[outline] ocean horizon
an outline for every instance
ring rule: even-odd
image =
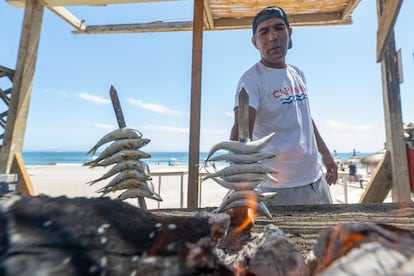
[[[101,153],[97,152],[95,156],[87,155],[86,152],[80,151],[23,151],[22,155],[25,165],[47,165],[82,164],[86,161],[89,161],[96,157]],[[148,152],[151,156],[151,158],[142,159],[150,165],[169,165],[171,161],[181,165],[188,165],[189,153],[187,152],[157,152]],[[338,157],[345,161],[352,156],[352,151],[347,153],[337,153],[337,157]],[[208,152],[200,152],[200,163],[207,158]],[[357,156],[362,158],[372,153],[357,153]]]

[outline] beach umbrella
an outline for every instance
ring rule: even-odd
[[[357,164],[355,163],[360,163],[361,158],[356,155],[356,151],[355,148],[353,151],[353,155],[346,160],[345,163],[348,164],[352,163]]]
[[[364,157],[360,160],[361,163],[365,165],[377,165],[383,158],[386,152],[386,149],[383,149],[383,150],[369,155]]]

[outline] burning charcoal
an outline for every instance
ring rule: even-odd
[[[315,245],[313,251],[315,258],[311,264],[314,271],[320,275],[411,275],[414,270],[414,235],[408,231],[389,226],[358,222],[357,223],[339,224],[332,228],[321,232]]]
[[[32,197],[15,194],[0,197],[0,275],[152,275],[231,275],[232,271],[219,261],[215,248],[219,240],[227,233],[231,218],[225,214],[200,213],[193,216],[157,215],[126,203],[105,198],[75,198],[38,196]]]
[[[299,275],[304,276],[309,275],[309,270],[302,255],[294,245],[284,234],[279,228],[272,224],[270,224],[265,226],[263,232],[253,241],[245,245],[239,254],[234,266],[240,275]]]

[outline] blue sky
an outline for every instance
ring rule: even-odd
[[[102,136],[118,126],[110,100],[109,91],[111,84],[117,89],[127,126],[139,129],[151,141],[146,147],[146,151],[188,151],[190,113],[192,32],[82,35],[71,34],[73,28],[50,11],[45,9],[34,82],[23,150],[85,151],[92,147]],[[309,96],[314,120],[331,151],[350,152],[355,148],[359,152],[374,152],[382,149],[385,141],[385,129],[382,94],[380,64],[376,63],[376,36],[377,28],[376,1],[361,1],[353,14],[353,24],[342,26],[304,27],[293,27],[293,48],[288,52],[287,61],[301,68],[305,73],[309,89]],[[203,59],[200,150],[207,151],[216,143],[228,139],[233,120],[232,113],[235,89],[240,75],[259,59],[259,52],[251,45],[251,30],[205,32],[203,38]],[[85,7],[67,8],[81,19],[85,19],[87,25],[129,23],[141,23],[159,20],[191,20],[193,13],[192,1],[181,1],[100,7]],[[397,49],[402,49],[404,82],[400,87],[401,91],[403,122],[414,122],[414,48],[412,36],[414,1],[404,1],[395,29]],[[12,7],[4,1],[0,1],[0,65],[15,69],[24,10]],[[3,89],[9,88],[4,79],[0,84]],[[0,102],[0,111],[5,109]]]

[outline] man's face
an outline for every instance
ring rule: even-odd
[[[261,60],[263,64],[269,67],[277,68],[281,68],[285,67],[285,57],[288,49],[288,45],[292,31],[290,27],[289,29],[281,18],[272,18],[261,23],[257,27],[256,32],[252,39],[253,44],[260,52],[261,56]]]

